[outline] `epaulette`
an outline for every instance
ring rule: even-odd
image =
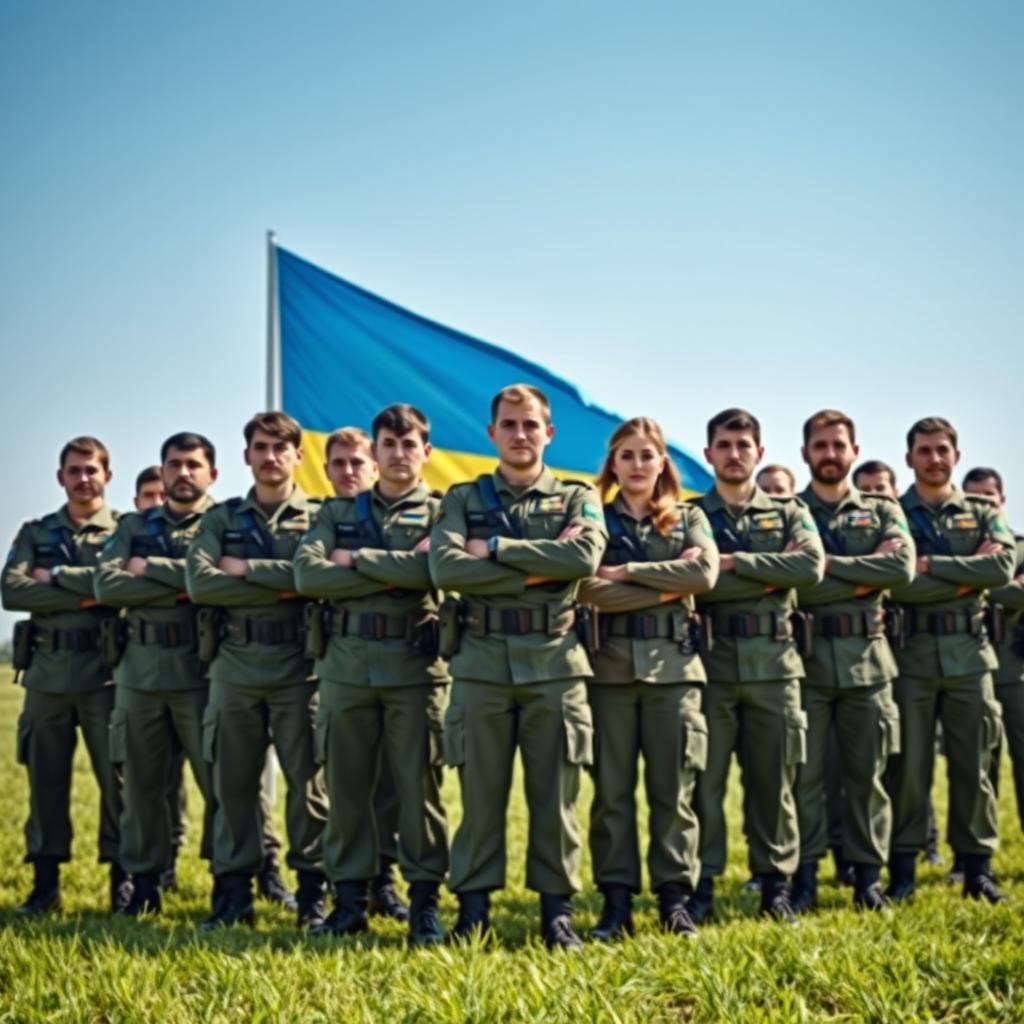
[[[899,505],[899,500],[896,496],[875,492],[864,492],[860,492],[861,497],[868,499],[896,504]]]
[[[597,490],[594,481],[576,478],[557,478],[559,483],[578,486],[588,490]]]
[[[806,509],[808,507],[805,501],[798,495],[783,495],[769,494],[768,497],[774,502],[781,505],[795,504],[799,507]]]
[[[998,502],[993,498],[987,495],[984,495],[973,492],[963,492],[965,500],[972,501],[987,507],[999,507]]]

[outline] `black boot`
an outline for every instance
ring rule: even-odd
[[[880,870],[878,866],[866,864],[853,864],[855,875],[855,889],[853,899],[853,904],[856,909],[871,911],[883,911],[887,905],[887,900],[883,894],[880,879]]]
[[[160,914],[162,907],[160,880],[160,874],[154,873],[141,873],[134,875],[134,879],[132,895],[123,912],[126,916],[138,917],[144,914]]]
[[[310,934],[316,936],[333,936],[354,935],[364,933],[368,930],[368,918],[367,905],[368,881],[344,881],[335,884],[335,907],[322,923],[310,930]]]
[[[370,882],[368,905],[368,911],[371,916],[382,916],[403,922],[409,920],[409,908],[402,902],[397,893],[392,874],[393,862],[385,858],[381,858],[381,869],[378,875]]]
[[[60,910],[61,904],[59,881],[59,860],[55,857],[41,857],[33,861],[34,881],[33,888],[23,903],[17,907],[16,914],[28,916],[39,915]]]
[[[897,904],[906,901],[914,894],[915,886],[916,852],[893,852],[890,857],[889,866],[889,886],[885,893],[886,898],[890,901]]]
[[[444,943],[446,936],[438,916],[438,904],[439,884],[432,882],[423,881],[411,883],[410,888],[411,904],[409,914],[409,929],[408,938],[410,946],[429,946]]]
[[[693,895],[688,885],[681,883],[666,883],[658,887],[657,894],[659,909],[659,919],[662,930],[670,934],[682,935],[687,938],[696,938],[698,934],[695,924],[687,908],[688,898]]]
[[[604,942],[618,940],[634,934],[634,927],[632,917],[632,892],[627,885],[611,883],[600,887],[604,898],[604,902],[601,916],[597,924],[588,934],[591,939]]]
[[[175,848],[172,851],[172,857],[170,865],[159,875],[159,886],[162,892],[173,892],[177,890],[176,862],[179,849]]]
[[[265,855],[260,871],[257,876],[257,887],[260,896],[267,901],[279,904],[285,909],[291,911],[298,911],[298,903],[295,897],[285,884],[279,870],[275,854],[271,852]]]
[[[109,871],[110,895],[110,909],[112,913],[124,913],[130,903],[133,892],[133,878],[116,862],[112,862]]]
[[[252,885],[252,876],[243,872],[230,872],[218,876],[217,887],[212,915],[200,924],[203,929],[210,930],[223,926],[232,926],[238,924],[254,925],[254,915]]]
[[[842,847],[836,846],[831,848],[834,863],[836,872],[836,881],[839,885],[854,887],[856,882],[854,865],[844,859]]]
[[[326,891],[326,879],[322,872],[298,870],[299,884],[296,897],[297,907],[297,928],[315,928],[324,924],[326,917],[325,899]]]
[[[467,891],[457,893],[459,908],[457,920],[449,935],[449,941],[453,942],[468,941],[476,935],[485,935],[489,929],[489,914],[490,898],[488,890]]]
[[[966,873],[966,856],[959,853],[954,853],[953,865],[951,870],[946,879],[948,885],[959,885],[965,883]]]
[[[761,874],[762,881],[760,911],[762,915],[770,917],[779,922],[789,925],[797,925],[797,919],[790,901],[788,888],[786,882],[785,876],[780,873],[774,872]]]
[[[925,863],[935,866],[941,866],[942,860],[938,847],[938,839],[937,834],[929,834],[928,840],[922,858]]]
[[[800,863],[792,880],[790,899],[792,910],[798,914],[805,913],[817,908],[817,872],[818,866],[816,861]]]
[[[964,873],[963,894],[965,898],[970,897],[976,900],[984,898],[990,903],[995,904],[1003,901],[1005,897],[996,884],[991,869],[990,857],[986,855],[964,855]]]
[[[690,897],[687,904],[687,909],[690,917],[695,925],[701,925],[711,920],[714,915],[714,877],[700,877],[696,890]],[[762,879],[758,878],[758,891]]]
[[[546,946],[550,949],[580,950],[584,947],[582,941],[572,928],[571,919],[571,899],[570,895],[550,894],[541,894],[541,934]]]

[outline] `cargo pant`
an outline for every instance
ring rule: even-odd
[[[1024,829],[1024,682],[1012,682],[995,685],[995,695],[1002,712],[1003,733],[1009,750],[1018,814],[1022,829]],[[1000,744],[994,751],[990,776],[994,789],[998,795],[999,767],[1002,748]]]

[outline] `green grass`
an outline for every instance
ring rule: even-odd
[[[96,792],[82,749],[76,758],[73,813],[77,830],[73,861],[63,869],[65,912],[42,921],[22,922],[12,912],[30,887],[30,868],[24,864],[21,827],[27,806],[25,771],[14,763],[14,730],[22,692],[0,668],[0,863],[0,1021],[480,1021],[897,1021],[1018,1022],[1024,1019],[1024,845],[1010,794],[1004,790],[1000,805],[1003,844],[996,863],[1008,900],[996,908],[965,901],[943,882],[943,869],[923,869],[914,905],[881,915],[859,915],[849,910],[849,891],[823,885],[821,911],[794,929],[755,920],[756,898],[740,891],[746,875],[735,786],[731,794],[732,856],[721,890],[719,921],[692,944],[658,934],[652,901],[641,899],[635,940],[612,946],[589,945],[581,955],[549,954],[538,942],[536,898],[521,885],[526,813],[517,789],[510,813],[510,886],[496,898],[494,924],[500,941],[466,948],[407,951],[401,926],[373,921],[371,937],[355,940],[311,940],[296,933],[291,916],[260,903],[257,927],[207,935],[195,929],[206,910],[208,876],[195,855],[198,837],[194,827],[180,867],[181,892],[167,896],[163,916],[135,923],[104,914],[107,874],[95,862]],[[590,887],[577,901],[579,927],[588,928],[596,918],[599,900]],[[453,825],[458,816],[457,780],[448,774],[444,790]],[[442,911],[450,924],[455,900],[445,894]],[[942,783],[936,793],[940,814],[946,800]],[[585,822],[589,786],[579,804]]]

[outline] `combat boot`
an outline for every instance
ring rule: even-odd
[[[596,926],[588,933],[591,939],[604,942],[618,940],[634,934],[634,927],[632,917],[632,907],[633,897],[629,887],[621,884],[611,883],[601,886],[604,902],[601,916]]]
[[[978,900],[983,898],[993,904],[1001,902],[1006,898],[997,886],[991,870],[990,856],[984,855],[964,855],[964,873],[963,896]]]
[[[489,930],[489,913],[490,899],[489,892],[485,890],[467,891],[457,893],[459,912],[456,922],[449,935],[449,942],[458,942],[471,940],[475,935],[485,935]]]
[[[914,894],[915,886],[916,852],[893,852],[890,857],[889,866],[889,885],[885,893],[886,898],[893,903],[899,904],[907,900]]]
[[[792,910],[797,914],[805,913],[817,908],[818,896],[817,861],[800,863],[792,880],[790,899]]]
[[[16,913],[25,916],[33,916],[61,910],[61,901],[59,881],[59,860],[55,857],[40,857],[33,861],[34,883],[31,891],[23,903],[17,907]]]
[[[421,881],[410,884],[411,905],[409,911],[409,925],[408,940],[410,946],[429,946],[443,943],[446,937],[438,915],[439,884],[433,882]]]
[[[854,887],[856,883],[855,868],[853,864],[845,860],[841,846],[836,846],[831,848],[836,874],[836,880],[837,884],[845,886]]]
[[[202,929],[209,930],[239,924],[254,925],[254,915],[252,885],[252,875],[242,872],[230,872],[218,876],[218,888],[212,915],[200,924]]]
[[[402,902],[397,893],[392,874],[393,862],[382,857],[380,873],[370,882],[368,904],[368,911],[371,916],[382,916],[403,922],[409,920],[409,908]]]
[[[314,936],[335,936],[354,935],[367,932],[368,928],[368,881],[344,881],[335,884],[335,907],[321,924],[310,929],[310,934]]]
[[[688,886],[681,883],[666,883],[658,887],[657,894],[659,909],[659,920],[662,930],[670,934],[680,935],[686,938],[697,938],[698,933],[694,922],[687,908],[688,898],[691,894]]]
[[[688,913],[694,924],[699,926],[711,920],[714,915],[714,877],[700,877],[696,890],[690,897],[687,904]],[[758,891],[760,891],[761,878],[758,878]]]
[[[880,879],[880,870],[876,865],[862,864],[853,865],[855,873],[855,887],[853,899],[853,904],[856,909],[878,912],[886,909],[887,901],[883,894]]]
[[[762,873],[760,913],[764,916],[771,917],[776,921],[787,925],[794,926],[798,923],[794,910],[790,902],[789,893],[785,877],[780,872]]]
[[[570,895],[550,894],[541,894],[541,932],[545,945],[550,949],[580,950],[584,947],[582,941],[572,928],[571,919],[571,899]]]
[[[116,862],[112,862],[109,871],[110,899],[110,909],[112,913],[125,913],[133,894],[133,878]]]
[[[123,911],[126,916],[138,917],[144,914],[159,914],[162,909],[161,891],[159,881],[160,877],[157,872],[151,873],[140,873],[135,875],[131,897]]]
[[[298,870],[299,883],[296,900],[297,904],[297,928],[315,928],[324,924],[326,916],[325,900],[326,890],[326,879],[322,872]]]
[[[176,864],[178,852],[178,847],[172,848],[172,855],[170,865],[159,875],[159,886],[162,892],[172,892],[177,891],[177,885]]]
[[[947,884],[954,885],[959,885],[964,883],[966,876],[966,856],[959,853],[954,853],[954,859],[952,868],[946,879]]]
[[[298,903],[295,897],[285,884],[281,876],[277,863],[276,856],[273,852],[269,852],[264,857],[262,865],[257,877],[257,887],[260,896],[267,901],[278,904],[288,911],[298,911]]]

